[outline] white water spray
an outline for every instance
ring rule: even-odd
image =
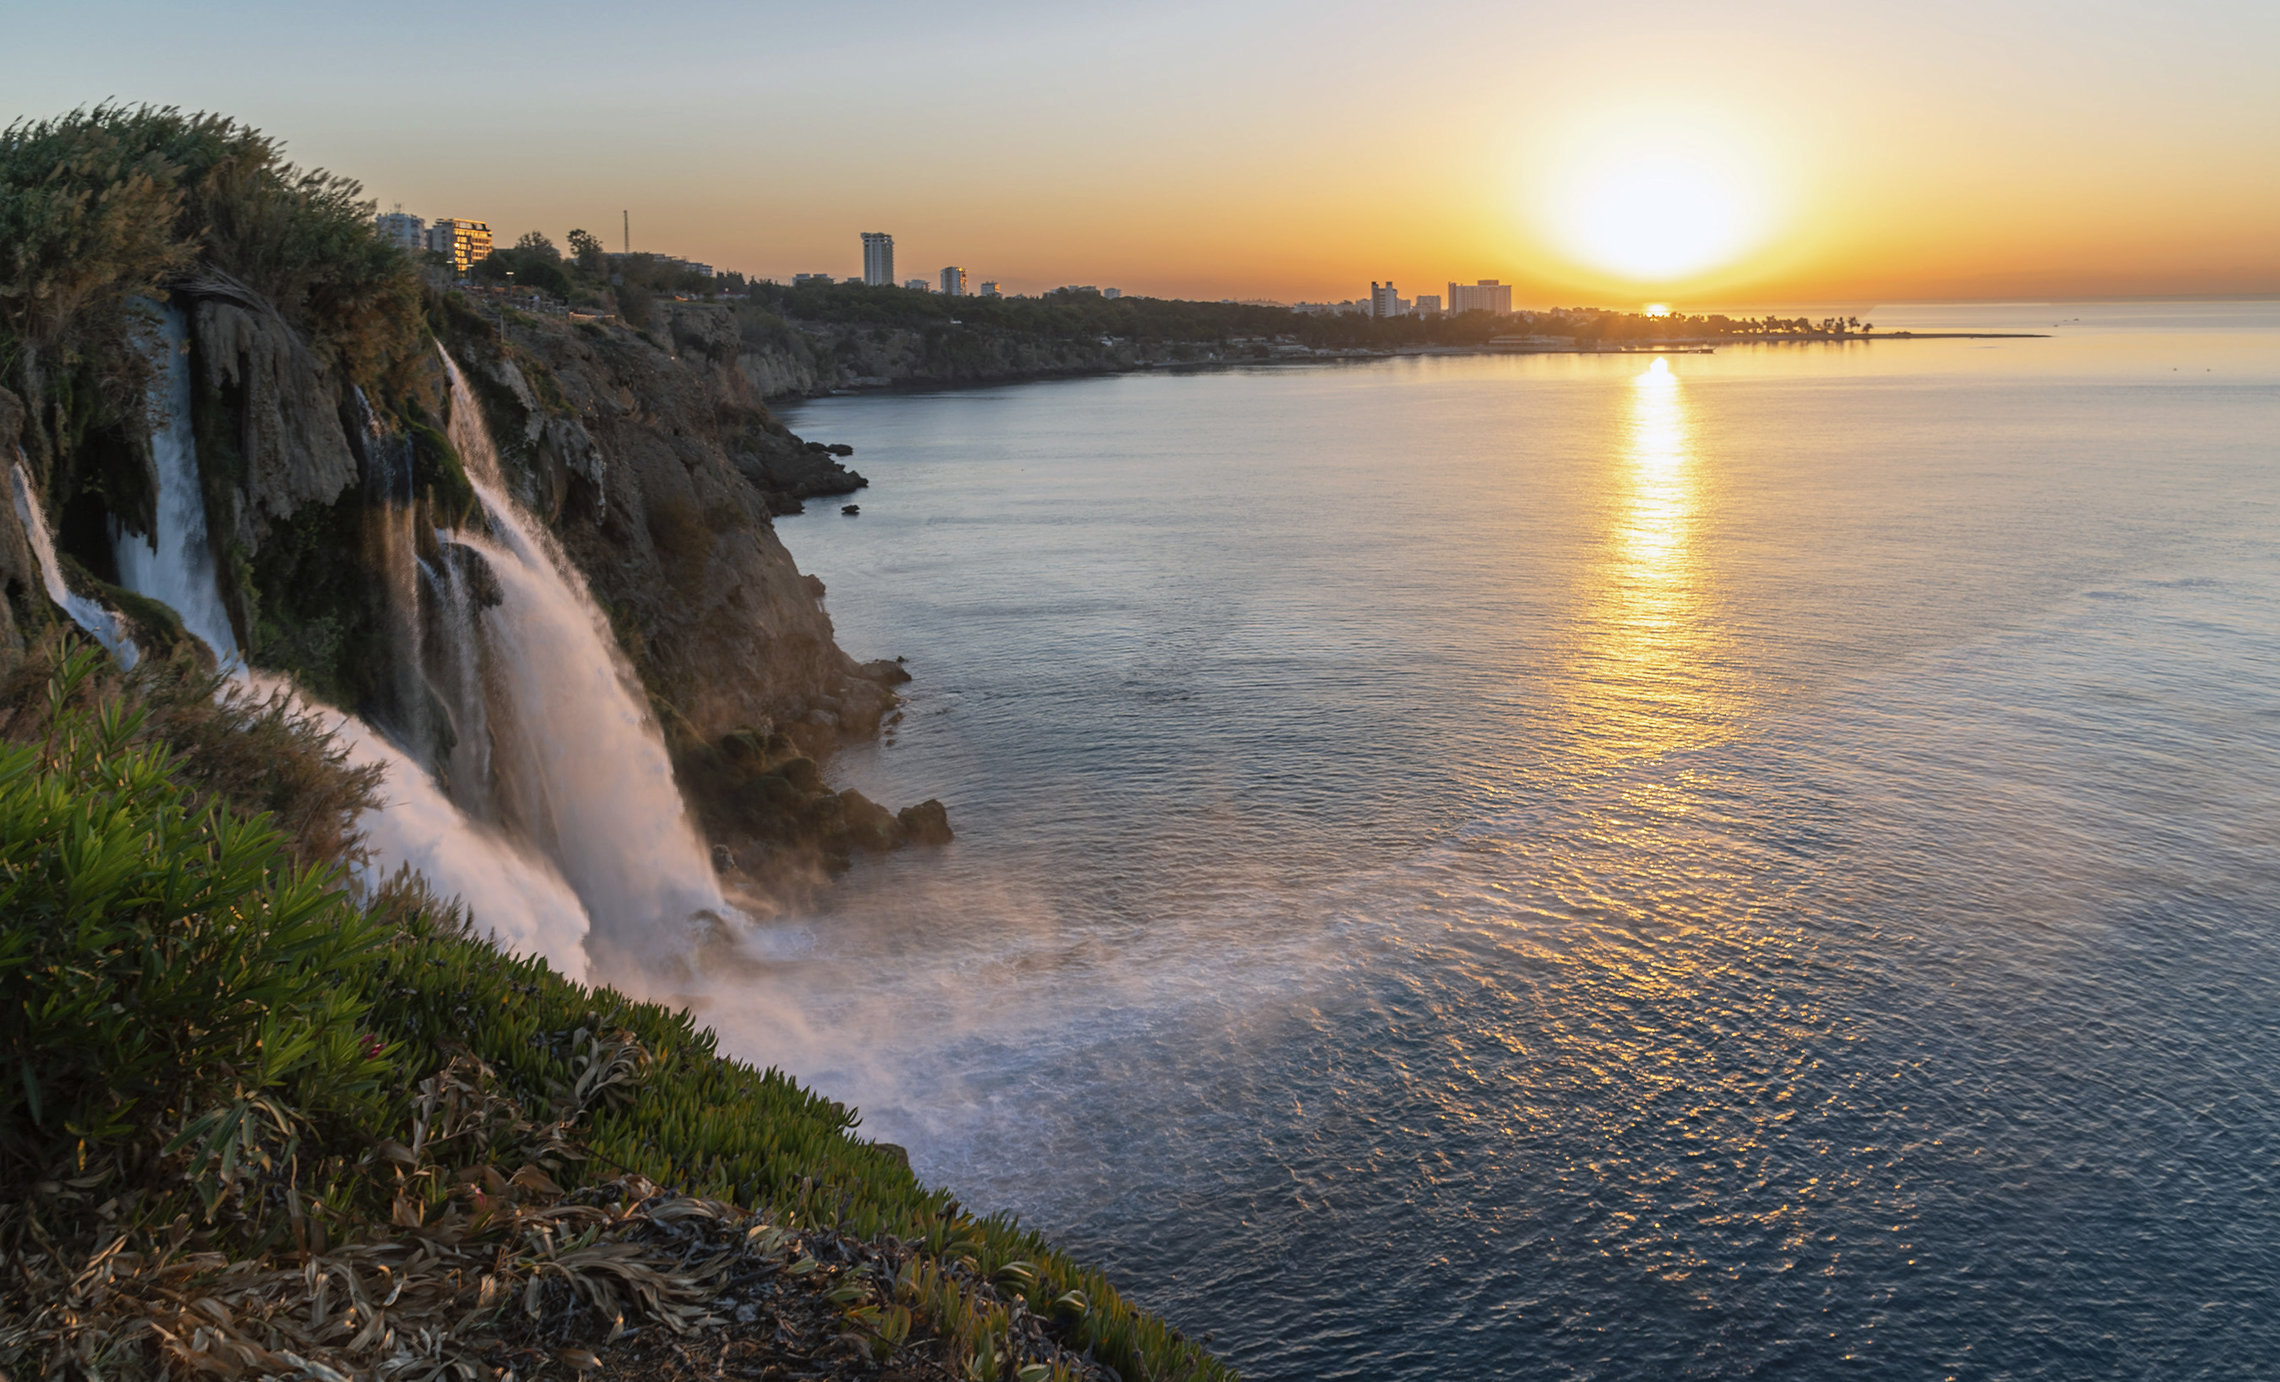
[[[155,532],[145,535],[118,528],[113,536],[121,586],[169,605],[188,629],[208,646],[225,667],[238,660],[234,633],[218,591],[195,448],[192,414],[192,378],[186,315],[178,304],[163,308],[158,345],[160,369],[152,387],[153,403],[164,413],[164,424],[154,430],[151,441],[157,484]]]
[[[46,593],[81,628],[93,636],[127,668],[133,668],[140,652],[123,631],[118,616],[95,600],[71,591],[64,578],[41,505],[20,458],[12,466],[11,479],[15,506],[38,563]]]
[[[452,396],[449,432],[497,540],[458,534],[452,538],[491,566],[502,600],[480,614],[488,675],[497,689],[489,722],[503,817],[553,859],[587,908],[599,940],[636,955],[674,954],[682,950],[690,923],[731,915],[680,795],[663,739],[599,609],[556,542],[507,493],[494,444],[462,371],[445,351]]]

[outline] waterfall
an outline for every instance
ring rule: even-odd
[[[438,895],[459,900],[479,927],[513,951],[543,955],[559,972],[581,980],[588,973],[585,945],[590,923],[579,897],[547,861],[483,824],[469,820],[427,771],[356,717],[306,697],[283,678],[249,671],[241,679],[257,696],[284,697],[296,708],[324,725],[356,766],[379,766],[384,771],[383,802],[358,821],[368,858],[353,871],[356,882],[368,891],[404,865],[422,875]]]
[[[555,540],[507,494],[496,448],[463,372],[443,351],[453,399],[448,431],[492,529],[489,539],[464,531],[449,539],[489,569],[498,587],[499,603],[478,613],[486,672],[493,690],[489,722],[500,817],[551,858],[585,905],[599,940],[636,955],[677,951],[688,924],[732,914],[715,880],[708,852],[689,819],[661,734],[599,608]]]
[[[478,620],[482,605],[475,592],[477,556],[440,529],[434,535],[441,556],[436,566],[420,565],[428,615],[422,626],[428,679],[448,716],[454,737],[443,764],[445,780],[454,800],[469,816],[495,820],[492,741]]]
[[[71,591],[64,579],[42,507],[19,455],[11,474],[14,503],[36,557],[47,594],[79,626],[115,655],[124,667],[131,669],[139,658],[138,650],[123,630],[117,615],[96,601]]]
[[[190,420],[190,396],[180,312],[168,311],[168,409],[164,429],[153,439],[158,483],[155,533],[119,538],[122,585],[174,608],[188,630],[208,643],[235,684],[261,700],[280,698],[326,727],[356,766],[377,766],[383,771],[382,803],[358,822],[367,855],[354,877],[367,890],[406,865],[423,876],[438,895],[464,903],[475,923],[513,950],[538,953],[567,975],[585,977],[590,918],[579,896],[549,862],[524,845],[468,817],[424,767],[352,714],[314,701],[281,677],[251,671],[240,661],[215,580]],[[420,680],[421,638],[419,599],[424,573],[415,548],[409,449],[374,425],[360,393],[373,465],[374,556],[386,588],[398,663],[397,696],[415,732],[428,700]],[[51,597],[131,666],[134,653],[109,610],[66,589],[30,482],[19,463],[14,476],[17,504],[37,552]],[[487,739],[478,721],[473,736]]]
[[[157,482],[155,533],[135,534],[114,523],[114,542],[121,586],[170,605],[188,630],[206,643],[225,666],[236,660],[238,649],[217,585],[195,448],[192,414],[192,377],[186,314],[178,304],[163,308],[157,350],[160,368],[152,387],[152,405],[164,420],[150,438]]]
[[[360,386],[351,392],[364,435],[366,508],[363,523],[368,565],[380,587],[388,633],[395,655],[388,669],[388,690],[383,718],[399,743],[424,749],[436,741],[427,688],[423,680],[424,642],[421,615],[421,563],[418,556],[412,448],[407,438],[391,435],[375,416]]]
[[[116,535],[123,586],[170,605],[247,694],[283,699],[328,728],[355,764],[382,768],[384,801],[359,822],[368,856],[355,875],[364,888],[409,865],[512,949],[537,952],[571,975],[584,976],[589,959],[678,953],[690,928],[738,914],[724,901],[639,685],[581,578],[549,534],[507,494],[496,450],[461,369],[444,353],[453,398],[449,430],[482,505],[489,532],[433,532],[432,559],[422,559],[409,447],[377,425],[363,399],[371,511],[367,550],[383,583],[396,667],[397,743],[348,713],[308,699],[286,681],[243,665],[217,588],[191,422],[191,394],[184,314],[165,312],[164,425],[152,441],[158,490],[154,533]],[[130,666],[136,653],[112,612],[66,588],[36,496],[20,462],[14,470],[15,497],[52,598]],[[437,749],[443,782],[405,749]],[[431,732],[435,706],[451,721],[448,749]]]

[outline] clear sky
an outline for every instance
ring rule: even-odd
[[[859,231],[890,230],[905,278],[953,264],[1022,292],[1075,281],[1163,295],[1346,299],[1389,277],[1407,294],[1486,276],[1517,283],[1520,303],[1722,303],[2280,291],[2280,4],[2269,0],[1956,0],[1675,3],[1665,0],[1121,3],[594,4],[579,0],[454,5],[0,0],[0,114],[45,116],[106,97],[226,111],[283,138],[297,160],[356,176],[384,206],[488,219],[503,235],[586,227],[615,245],[627,209],[635,245],[763,275],[860,272]]]

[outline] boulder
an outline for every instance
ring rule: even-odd
[[[905,839],[911,843],[930,845],[947,844],[953,837],[945,805],[937,799],[929,799],[903,809],[897,817]]]
[[[842,825],[849,843],[854,847],[879,852],[891,851],[903,842],[903,829],[896,815],[851,788],[839,792]]]

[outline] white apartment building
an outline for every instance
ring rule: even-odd
[[[1390,281],[1382,284],[1372,281],[1370,294],[1371,315],[1376,318],[1390,318],[1402,315],[1402,304],[1394,284]]]
[[[1418,315],[1439,315],[1442,310],[1442,299],[1440,295],[1421,294],[1414,300],[1413,312]]]
[[[375,221],[382,238],[416,255],[428,248],[427,228],[424,218],[398,211],[379,214]]]
[[[998,298],[1002,296],[1000,282],[992,280],[982,282],[978,296],[985,298]]]
[[[893,236],[883,232],[863,232],[862,237],[864,259],[862,282],[874,286],[891,286],[895,282]]]
[[[1108,287],[1103,289],[1103,297],[1107,299],[1120,299],[1123,295],[1121,289],[1116,287]]]
[[[1448,313],[1455,314],[1478,310],[1504,316],[1512,315],[1512,285],[1504,285],[1494,278],[1467,285],[1451,281],[1448,285]]]
[[[940,271],[940,290],[943,295],[956,297],[966,296],[966,273],[961,267],[947,266]]]

